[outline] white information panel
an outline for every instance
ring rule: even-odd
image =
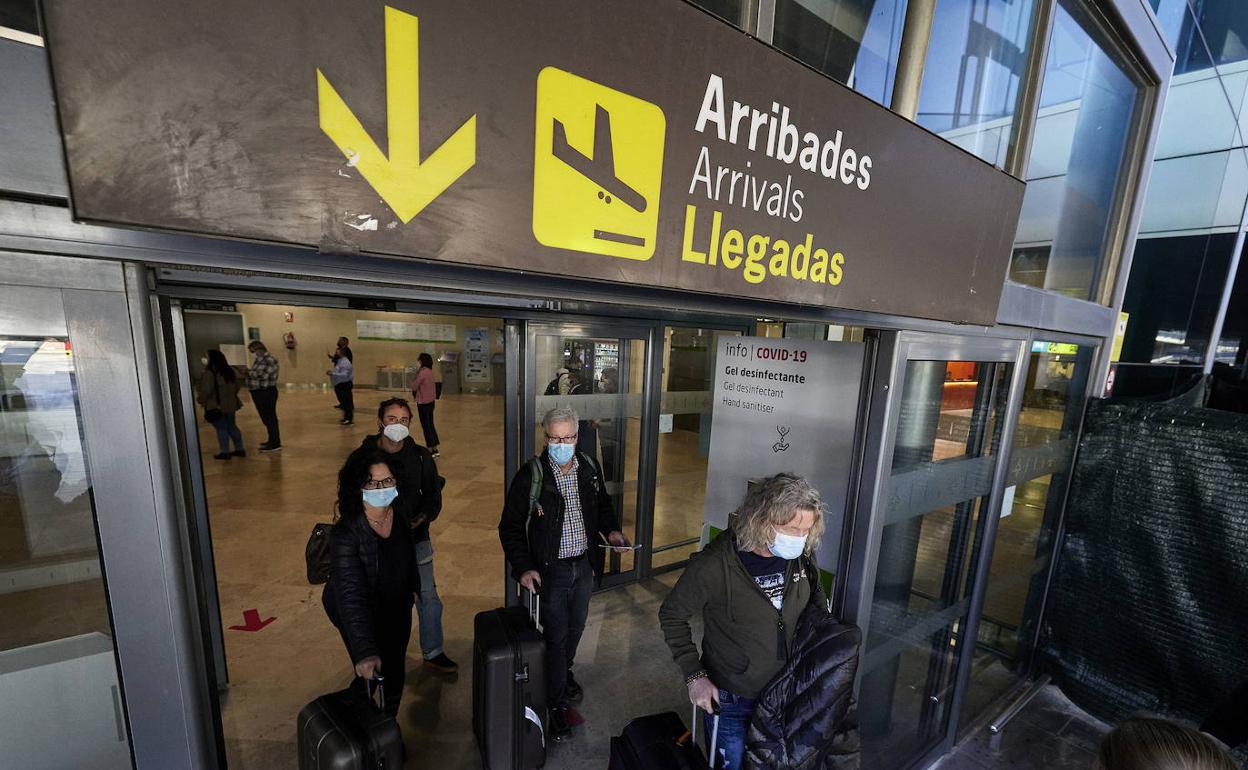
[[[457,327],[453,324],[434,324],[399,322],[372,320],[357,320],[357,338],[363,339],[434,343],[457,343]]]
[[[819,490],[825,503],[827,528],[816,558],[821,569],[832,573],[837,566],[851,464],[864,354],[863,343],[727,336],[719,338],[713,392],[711,445],[704,513],[703,542],[709,541],[713,530],[727,529],[730,515],[742,504],[750,482],[781,472],[791,472],[809,479]]]

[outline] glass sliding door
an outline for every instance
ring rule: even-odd
[[[525,366],[526,386],[523,446],[539,454],[547,443],[541,421],[544,413],[557,406],[569,406],[578,413],[577,450],[599,464],[623,532],[632,543],[646,543],[648,523],[640,514],[651,509],[652,495],[639,493],[649,486],[638,483],[643,469],[641,448],[650,435],[643,419],[651,329],[566,323],[547,325],[529,324]],[[619,554],[612,551],[607,554],[604,587],[632,580],[638,576],[638,552]]]
[[[1022,403],[1014,435],[999,521],[993,540],[983,606],[960,724],[963,728],[1022,681],[1029,672],[1081,420],[1086,400],[1088,378],[1096,348],[1069,342],[1038,340],[1032,342]]]
[[[859,707],[865,766],[902,768],[920,762],[948,740],[963,657],[961,641],[970,633],[981,534],[995,508],[1003,436],[1021,346],[1017,341],[981,340],[902,334],[891,367],[888,399],[871,520],[866,533],[870,556],[856,568],[860,587],[859,622],[865,627]]]

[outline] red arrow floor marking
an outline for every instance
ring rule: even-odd
[[[269,624],[276,620],[276,617],[271,617],[265,620],[261,620],[257,609],[248,609],[243,612],[244,625],[239,625],[229,626],[230,630],[234,630],[250,632],[255,632],[261,630]]]

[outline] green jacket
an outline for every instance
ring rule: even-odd
[[[727,531],[692,558],[684,573],[659,609],[660,626],[674,659],[685,678],[704,669],[716,686],[746,698],[756,698],[786,663],[801,612],[812,599],[812,586],[807,567],[799,560],[790,561],[781,612],[777,611],[746,569],[738,555],[735,537]],[[699,613],[703,621],[702,656],[694,643],[689,620]]]

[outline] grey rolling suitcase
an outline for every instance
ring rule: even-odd
[[[537,599],[530,610],[520,607],[501,608],[476,614],[474,622],[473,680],[473,727],[485,770],[526,770],[542,767],[545,761],[545,727],[547,723],[545,681],[545,643],[535,624],[538,617]]]
[[[306,705],[299,713],[297,725],[297,751],[300,770],[401,770],[404,760],[402,738],[396,721],[385,713],[371,697],[365,697],[357,690],[349,689],[321,696]],[[381,676],[374,679],[377,694],[381,692]],[[370,696],[374,684],[369,682]]]

